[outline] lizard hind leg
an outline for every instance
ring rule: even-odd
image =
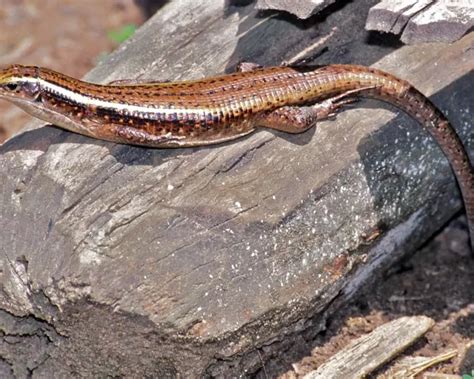
[[[273,129],[289,133],[300,133],[305,131],[316,125],[316,121],[332,118],[336,116],[337,112],[341,110],[343,106],[357,101],[357,94],[363,91],[372,89],[375,87],[364,87],[364,88],[348,91],[336,96],[332,97],[309,106],[285,106],[259,115],[256,121],[259,126]]]
[[[318,120],[334,118],[337,114],[345,105],[354,103],[359,100],[358,96],[368,91],[373,90],[377,88],[377,86],[367,86],[343,92],[339,95],[324,100],[317,103],[312,106],[317,114]]]

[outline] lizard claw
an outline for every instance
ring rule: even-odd
[[[353,96],[370,89],[376,88],[376,86],[370,86],[368,87],[364,87],[348,91],[334,97],[329,98],[317,104],[313,105],[313,107],[317,115],[317,120],[326,119],[332,119],[336,117],[338,111],[340,111],[343,106],[354,103],[354,102],[358,101],[358,97]]]

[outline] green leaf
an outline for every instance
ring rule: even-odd
[[[128,24],[117,30],[110,31],[107,33],[109,38],[110,39],[115,42],[119,44],[125,41],[133,35],[136,29],[137,28],[135,24]]]

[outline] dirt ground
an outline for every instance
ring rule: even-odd
[[[0,0],[0,66],[16,63],[44,66],[75,77],[81,77],[97,64],[98,60],[116,47],[117,43],[108,37],[109,32],[118,30],[128,24],[140,24],[144,21],[141,13],[132,0],[101,0],[99,7],[97,0]],[[16,107],[3,101],[0,104],[0,143],[23,127],[32,118]]]
[[[428,371],[450,374],[470,374],[474,367],[474,260],[469,251],[467,229],[462,217],[458,217],[422,249],[393,268],[384,278],[369,289],[355,302],[348,305],[328,322],[327,331],[315,341],[306,341],[307,347],[312,348],[312,355],[299,360],[294,356],[286,354],[269,366],[257,376],[264,377],[298,378],[317,367],[353,339],[370,331],[389,320],[405,315],[427,315],[436,321],[434,328],[405,353],[409,355],[433,356],[452,349],[458,349],[459,355],[446,363],[435,366]],[[2,31],[0,35],[0,65],[16,63],[46,66],[76,77],[81,77],[96,64],[101,57],[114,49],[118,44],[108,37],[108,32],[119,29],[128,24],[140,24],[144,21],[141,13],[132,0],[101,0],[99,8],[96,0],[0,0],[0,23]],[[14,106],[0,102],[0,143],[24,126],[30,117]],[[390,375],[381,370],[376,375]]]

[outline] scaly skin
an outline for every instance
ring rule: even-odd
[[[292,133],[299,133],[313,126],[315,122],[336,112],[348,100],[360,96],[379,99],[397,106],[415,118],[434,138],[450,162],[461,189],[469,222],[471,241],[474,247],[474,172],[467,153],[455,131],[442,113],[423,95],[407,82],[377,69],[352,65],[332,65],[314,68],[280,67],[261,68],[193,81],[115,85],[103,85],[87,83],[44,68],[15,65],[0,71],[0,97],[15,103],[34,116],[63,128],[92,137],[115,142],[153,147],[182,147],[214,144],[234,139],[250,133],[260,126]]]

